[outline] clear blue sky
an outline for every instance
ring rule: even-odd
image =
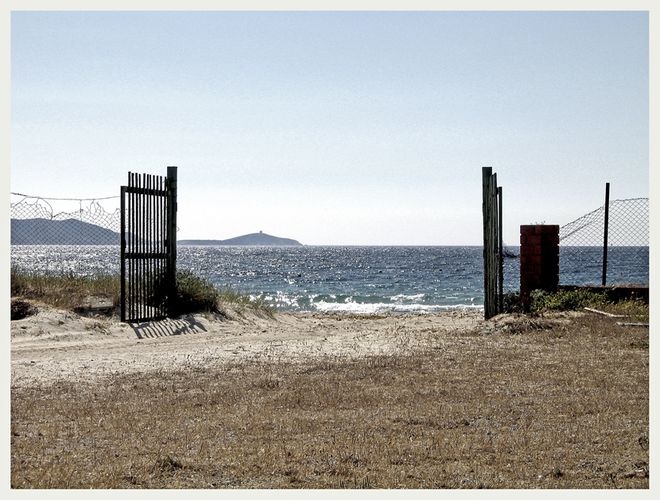
[[[505,242],[518,243],[518,225],[536,222],[564,224],[603,204],[604,182],[612,182],[612,199],[649,196],[648,14],[629,12],[312,12],[170,12],[13,12],[11,27],[11,191],[44,196],[97,197],[117,194],[129,170],[164,174],[166,165],[179,166],[179,238],[227,238],[258,230],[310,244],[481,244],[481,166],[492,166],[504,191]]]

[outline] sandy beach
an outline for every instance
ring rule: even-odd
[[[89,381],[102,376],[167,370],[176,371],[193,366],[200,367],[245,360],[286,361],[307,361],[322,357],[345,358],[407,353],[427,347],[431,334],[455,335],[486,327],[482,312],[473,310],[431,314],[356,315],[337,313],[279,313],[272,317],[252,311],[229,310],[228,318],[215,314],[193,314],[174,319],[131,325],[103,317],[88,317],[38,304],[38,314],[11,323],[12,367],[12,385],[16,387],[34,384],[49,384],[57,381],[82,379]]]

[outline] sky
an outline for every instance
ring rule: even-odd
[[[503,188],[504,244],[518,244],[520,224],[543,223],[563,225],[603,205],[605,182],[611,182],[611,200],[649,196],[649,89],[648,14],[644,12],[16,12],[11,13],[11,191],[44,197],[91,198],[117,195],[129,171],[165,175],[167,165],[178,165],[179,239],[224,239],[259,230],[312,245],[478,245],[482,244],[481,167],[491,166]]]

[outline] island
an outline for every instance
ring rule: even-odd
[[[11,219],[11,245],[119,245],[121,236],[118,232],[76,219],[54,220],[36,218],[34,219]]]
[[[293,239],[277,237],[259,231],[258,233],[252,233],[224,240],[179,240],[177,245],[196,246],[303,246],[301,243]]]

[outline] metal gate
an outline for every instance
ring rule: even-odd
[[[177,167],[167,167],[167,177],[144,174],[128,173],[128,186],[121,186],[121,198],[120,202],[121,216],[121,321],[126,322],[140,322],[166,318],[173,314],[176,295],[176,253]]]

